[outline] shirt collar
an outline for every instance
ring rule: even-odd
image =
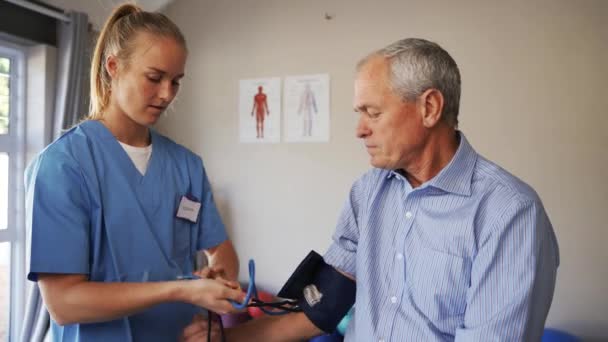
[[[469,196],[471,193],[472,176],[478,155],[469,143],[462,132],[458,131],[460,139],[459,147],[449,163],[434,177],[420,186],[420,188],[424,188],[430,186],[452,193]],[[399,179],[406,179],[395,170],[388,172],[387,178],[395,177]]]

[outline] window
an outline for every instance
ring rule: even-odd
[[[25,283],[25,262],[23,204],[23,171],[25,139],[24,125],[25,87],[24,81],[25,69],[25,54],[21,48],[0,40],[0,341],[16,340],[20,322],[16,317],[23,317],[23,302]]]
[[[0,57],[0,134],[8,134],[9,118],[9,112],[10,106],[9,107],[10,82],[9,84],[10,76],[10,59],[5,57]]]

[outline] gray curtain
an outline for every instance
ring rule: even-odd
[[[86,14],[72,11],[69,15],[70,23],[61,22],[59,25],[57,82],[53,131],[54,138],[59,137],[64,130],[69,128],[79,121],[86,114],[89,84],[88,79],[88,74],[90,62],[90,44],[88,25],[88,18]]]
[[[27,303],[20,341],[23,342],[38,342],[43,341],[49,329],[49,314],[42,300],[39,288],[37,283],[31,283],[28,287]]]
[[[88,25],[88,18],[86,14],[77,12],[72,12],[68,14],[70,22],[58,22],[57,77],[54,113],[52,114],[53,139],[58,138],[64,130],[74,125],[86,112],[88,93],[88,75],[90,60],[90,44]],[[39,288],[37,283],[29,283],[27,293],[27,301],[20,339],[21,342],[40,342],[44,340],[49,328],[49,315],[43,303]]]

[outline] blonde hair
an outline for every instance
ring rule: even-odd
[[[109,102],[111,82],[111,78],[105,67],[105,61],[111,54],[127,64],[135,48],[134,41],[137,33],[144,31],[157,36],[173,38],[186,49],[186,41],[180,29],[167,17],[161,13],[144,11],[139,7],[133,4],[124,4],[116,7],[105,23],[98,38],[92,60],[90,79],[90,111],[87,119],[98,120],[102,118]]]

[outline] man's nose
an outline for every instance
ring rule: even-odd
[[[364,115],[361,115],[358,121],[358,123],[356,129],[356,136],[359,138],[364,138],[368,136],[369,136],[370,132],[371,132],[367,124],[366,119]]]

